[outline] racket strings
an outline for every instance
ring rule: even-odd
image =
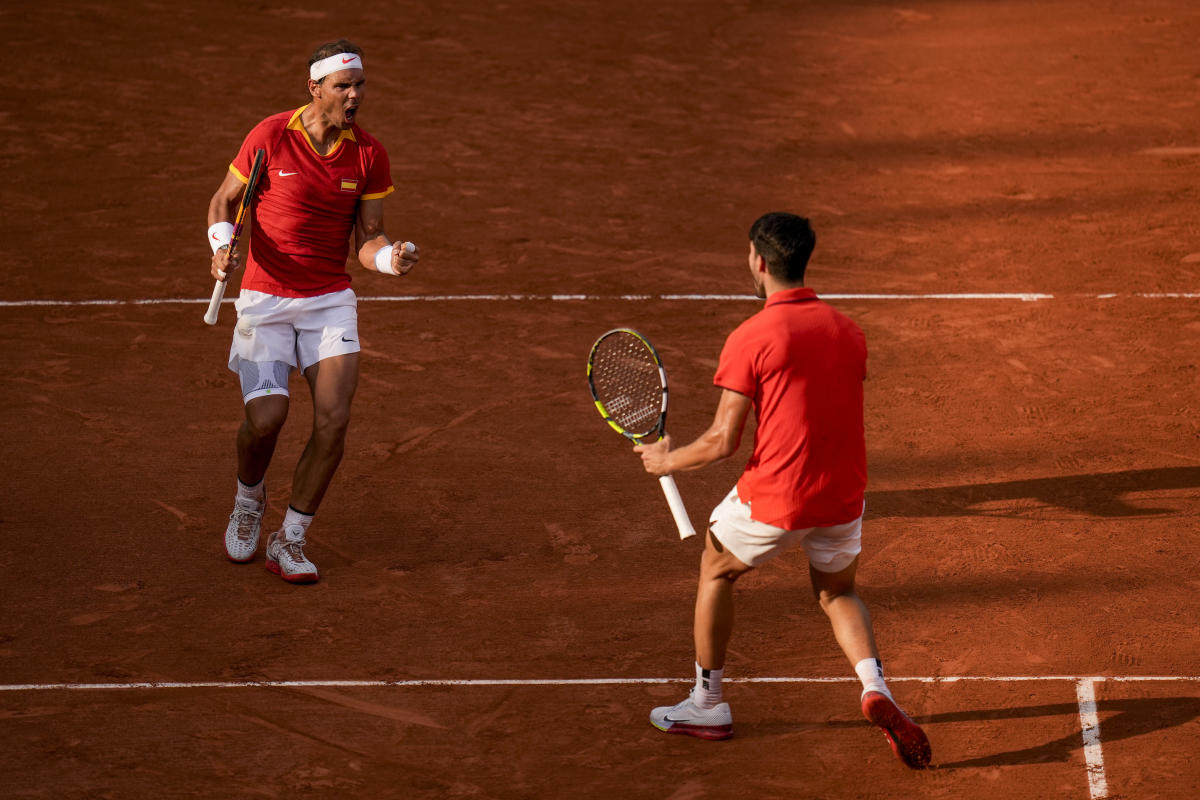
[[[597,399],[606,411],[620,427],[634,435],[645,435],[657,428],[662,410],[664,398],[661,370],[654,356],[638,338],[627,335],[613,335],[601,342],[594,355],[592,377]]]

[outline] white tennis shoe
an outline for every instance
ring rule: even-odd
[[[306,543],[304,529],[297,525],[292,525],[271,534],[268,538],[266,552],[266,569],[291,583],[314,583],[318,581],[319,575],[316,565],[306,558],[303,548]]]
[[[728,703],[723,702],[710,709],[704,709],[696,705],[690,692],[688,698],[674,706],[659,707],[652,710],[650,720],[653,726],[665,732],[683,734],[710,740],[721,740],[730,738],[733,734],[731,709]]]
[[[252,561],[256,554],[260,538],[262,517],[266,506],[265,494],[260,502],[250,508],[235,500],[235,507],[230,516],[225,535],[225,548],[228,559],[236,563],[246,563]]]

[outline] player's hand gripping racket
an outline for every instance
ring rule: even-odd
[[[602,335],[592,347],[588,362],[588,383],[596,406],[605,421],[617,432],[639,444],[648,439],[660,440],[665,432],[668,393],[665,369],[657,352],[646,338],[634,330],[621,328],[612,330]],[[674,480],[668,475],[659,479],[682,540],[696,534]]]
[[[234,228],[229,246],[230,255],[234,252],[242,232],[244,217],[252,201],[253,196],[265,159],[265,150],[261,148],[256,152],[251,171],[234,223]],[[227,278],[215,282],[209,306],[203,321],[209,325],[216,325],[219,309],[228,282]]]

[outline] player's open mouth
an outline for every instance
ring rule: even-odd
[[[357,106],[346,107],[344,114],[347,122],[353,122],[356,116],[357,110]]]

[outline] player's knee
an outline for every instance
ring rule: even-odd
[[[286,398],[272,398],[271,401],[251,402],[246,407],[246,428],[251,435],[258,439],[265,439],[277,436],[287,419],[289,405]]]
[[[829,604],[842,597],[855,596],[856,577],[858,560],[858,552],[816,552],[809,550],[809,567],[811,583],[815,597],[823,608],[827,608]]]
[[[314,433],[323,439],[331,441],[343,441],[350,423],[350,411],[349,406],[327,409],[321,409],[314,412]]]
[[[813,594],[822,608],[827,608],[831,604],[842,598],[855,596],[855,583],[852,577],[841,574],[822,573],[816,570],[811,571]]]
[[[856,590],[853,583],[832,583],[824,586],[814,585],[813,589],[814,595],[821,608],[827,611],[833,604],[842,599],[857,598]]]
[[[700,571],[702,580],[723,580],[731,583],[735,582],[743,575],[754,569],[744,564],[728,553],[717,554],[710,550],[706,550],[702,558]]]

